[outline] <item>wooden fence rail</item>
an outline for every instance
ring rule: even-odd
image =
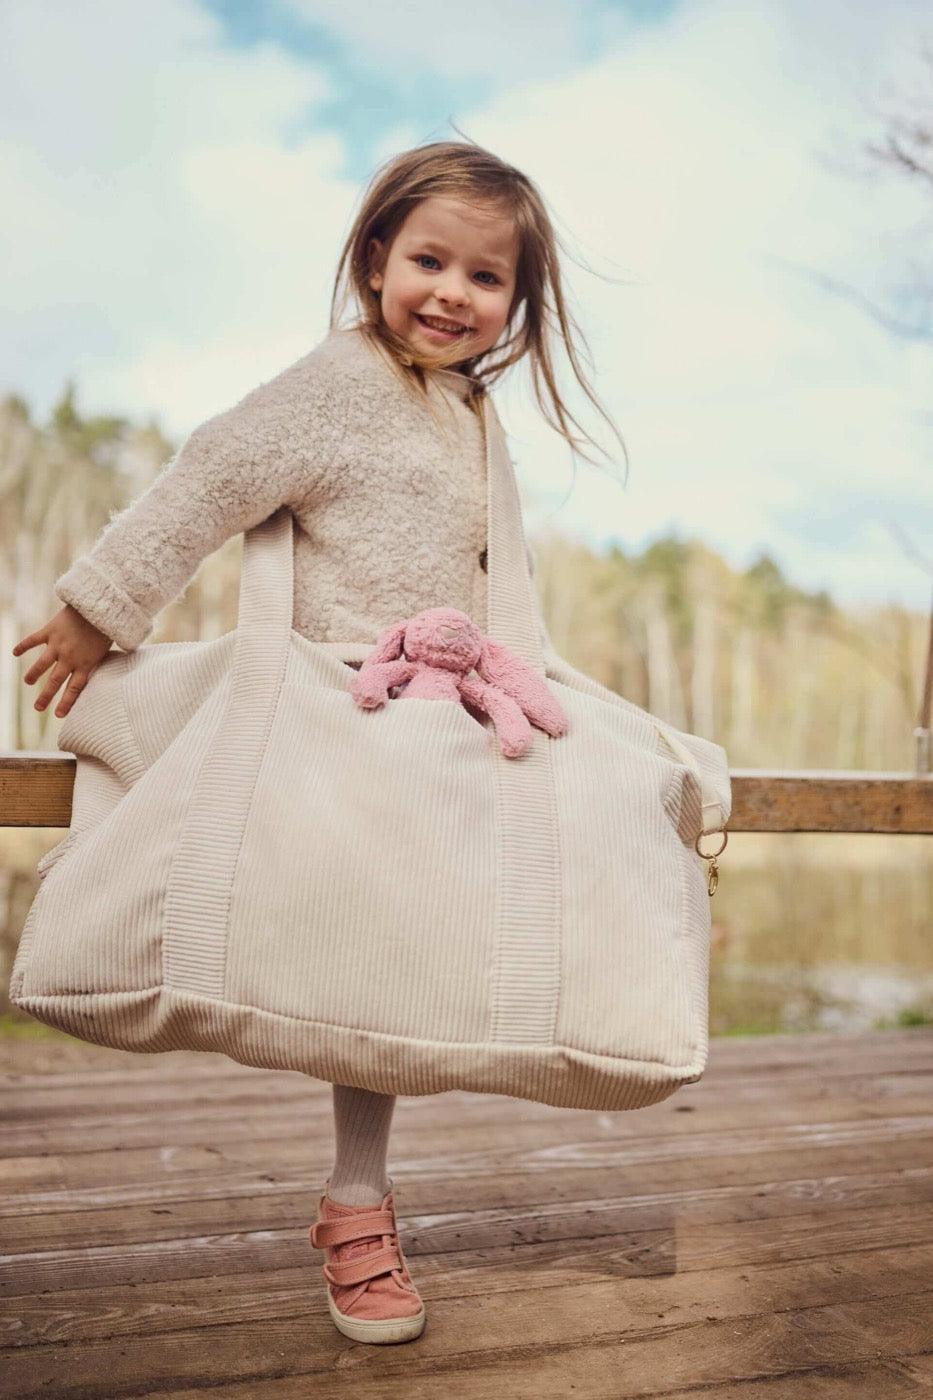
[[[732,769],[733,809],[728,825],[729,832],[863,832],[897,834],[933,834],[933,774],[919,777],[912,773],[838,770],[774,770]],[[0,827],[69,827],[76,762],[74,756],[64,752],[22,751],[0,753]]]

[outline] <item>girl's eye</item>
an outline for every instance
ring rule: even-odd
[[[414,260],[418,265],[422,264],[422,259],[427,259],[436,263],[438,260],[434,255],[428,254],[415,255]],[[493,282],[484,285],[495,285],[499,280],[495,274],[487,271],[477,275],[491,278]]]

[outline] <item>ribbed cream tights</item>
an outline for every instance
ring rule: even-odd
[[[396,1099],[394,1095],[387,1095],[353,1087],[334,1084],[332,1088],[335,1131],[336,1156],[327,1191],[331,1199],[347,1205],[379,1205],[390,1186],[386,1173],[389,1132]]]

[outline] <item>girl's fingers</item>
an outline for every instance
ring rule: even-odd
[[[24,674],[23,679],[26,684],[33,684],[56,660],[56,653],[48,647],[45,652],[36,660]]]
[[[40,710],[44,709],[54,696],[62,683],[70,675],[70,668],[63,663],[59,662],[55,666],[43,690],[35,703],[35,709]]]
[[[30,649],[44,641],[45,637],[37,633],[33,633],[21,639],[12,649],[12,654],[18,656],[23,652]]]
[[[69,684],[63,693],[55,713],[59,717],[66,715],[86,684],[87,676],[82,673],[75,672]]]

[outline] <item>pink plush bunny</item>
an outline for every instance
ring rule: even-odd
[[[469,702],[492,719],[504,756],[517,758],[529,750],[533,741],[531,723],[553,736],[562,735],[568,728],[567,718],[544,679],[503,645],[487,638],[465,613],[447,606],[423,611],[384,630],[350,686],[352,695],[361,708],[376,708],[386,702],[390,688],[405,686],[397,698],[419,698]],[[480,679],[467,674],[474,669]]]

